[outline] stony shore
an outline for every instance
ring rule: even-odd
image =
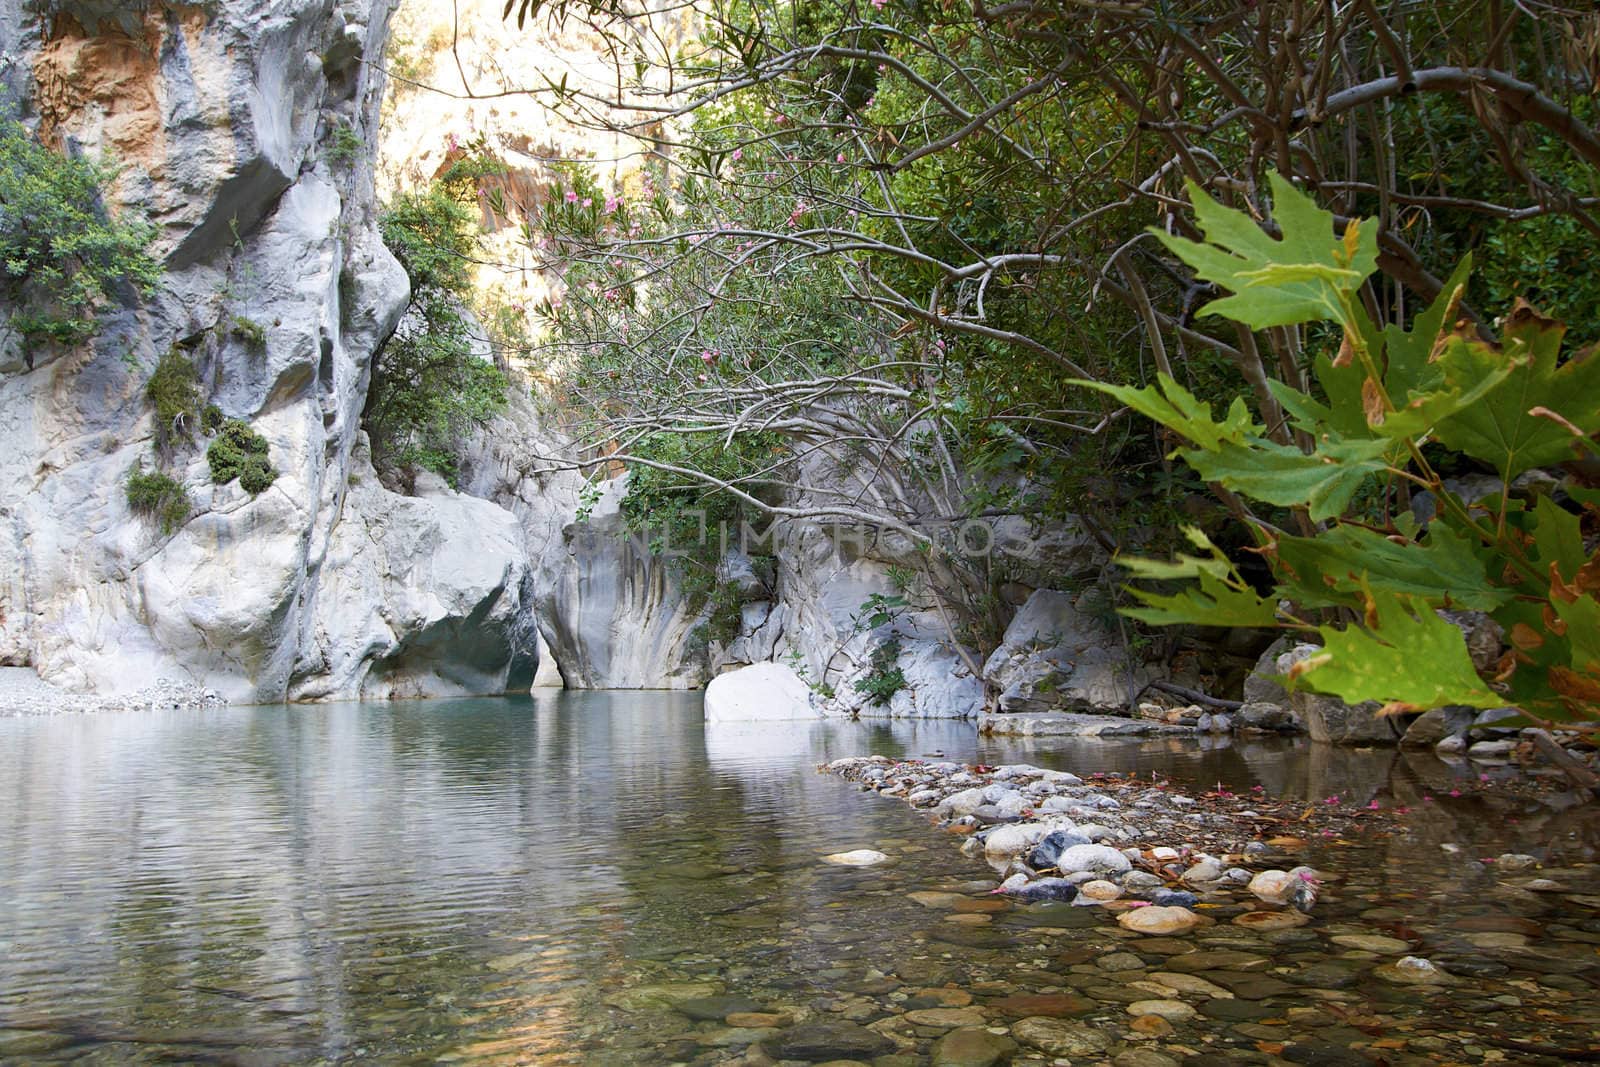
[[[49,715],[81,713],[143,711],[164,709],[218,707],[227,703],[217,692],[192,683],[166,679],[132,693],[119,696],[75,693],[43,682],[30,668],[0,668],[0,718],[30,715]]]

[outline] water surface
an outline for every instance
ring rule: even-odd
[[[1466,771],[1388,751],[1352,752],[1307,745],[981,741],[961,722],[840,723],[706,728],[697,693],[545,693],[528,698],[0,719],[0,1060],[8,1063],[661,1062],[723,1055],[696,1043],[697,1026],[666,1009],[615,1007],[618,994],[642,985],[708,981],[766,1004],[815,1005],[819,998],[869,996],[884,973],[1032,988],[1060,983],[1034,964],[1021,911],[986,931],[943,924],[906,894],[988,876],[917,813],[815,771],[817,762],[866,752],[1163,774],[1198,791],[1215,783],[1313,799],[1329,792],[1419,805],[1416,835],[1326,846],[1326,862],[1354,870],[1367,898],[1345,904],[1345,918],[1397,905],[1386,891],[1417,902],[1395,914],[1441,915],[1485,895],[1479,859],[1532,834],[1551,863],[1591,860],[1596,833],[1590,813],[1474,798],[1447,799],[1451,777]],[[828,867],[818,856],[864,846],[890,853],[894,863],[865,871]],[[1100,918],[1077,909],[1047,925],[1093,926]]]

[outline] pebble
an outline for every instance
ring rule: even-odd
[[[857,849],[850,851],[823,856],[822,860],[827,863],[835,865],[856,867],[877,865],[888,861],[889,857],[881,852],[869,849]]]
[[[1201,917],[1184,907],[1161,906],[1150,906],[1124,912],[1117,917],[1118,924],[1124,929],[1140,933],[1161,935],[1185,932],[1201,924]]]
[[[1134,1016],[1155,1015],[1171,1022],[1181,1022],[1196,1016],[1196,1009],[1181,1001],[1166,999],[1154,999],[1137,1001],[1127,1006],[1126,1010]]]

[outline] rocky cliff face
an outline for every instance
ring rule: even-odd
[[[237,702],[405,697],[497,692],[529,685],[544,649],[544,678],[583,688],[694,688],[729,666],[782,660],[794,664],[836,711],[918,716],[974,715],[985,693],[935,611],[911,611],[887,626],[858,625],[865,598],[893,592],[889,567],[913,561],[909,546],[853,547],[812,522],[780,523],[762,578],[742,553],[724,559],[722,579],[738,588],[742,615],[735,636],[706,636],[706,608],[688,601],[674,572],[626,533],[618,509],[626,480],[613,480],[580,520],[582,479],[547,460],[568,450],[522,392],[468,450],[458,492],[424,475],[410,496],[389,491],[374,474],[360,422],[373,360],[406,307],[407,278],[377,237],[373,168],[390,0],[215,0],[211,3],[0,0],[0,102],[68,151],[111,155],[124,166],[109,206],[154,220],[166,273],[155,295],[108,311],[95,341],[69,350],[27,349],[1,319],[0,325],[0,665],[27,666],[62,687],[119,695],[168,678],[204,683]],[[188,426],[163,448],[145,386],[162,355],[176,347],[195,365],[201,399],[265,437],[278,480],[258,496],[211,480],[203,436]],[[130,471],[158,464],[185,486],[192,507],[170,532],[130,511],[125,488]],[[1095,553],[1068,530],[1054,541],[1003,529],[996,546],[1020,574],[1039,556],[1043,574],[1097,566]],[[387,161],[392,182],[426,165],[449,122],[438,97],[415,97],[403,106],[428,118],[401,124],[400,155]],[[867,673],[872,650],[895,637],[906,685],[884,708],[869,707],[853,685]],[[516,115],[490,111],[459,123],[517,149]],[[532,182],[542,153],[527,143],[522,175]],[[473,69],[499,69],[499,52],[478,50]],[[481,22],[499,3],[466,5]]]
[[[374,143],[390,0],[227,0],[210,4],[0,1],[0,76],[20,117],[72,151],[111,154],[123,167],[111,206],[155,220],[166,273],[157,293],[138,305],[109,312],[95,341],[72,350],[26,352],[10,330],[0,340],[0,599],[0,662],[32,666],[47,680],[73,688],[119,693],[165,677],[189,678],[241,701],[494,690],[528,669],[520,528],[502,509],[446,491],[414,499],[396,498],[361,468],[360,421],[373,353],[393,328],[408,295],[406,277],[376,236],[371,152],[350,147]],[[260,495],[211,482],[201,442],[180,437],[163,464],[185,487],[194,506],[171,534],[130,512],[124,487],[131,468],[155,462],[155,425],[144,387],[160,355],[176,345],[195,364],[203,398],[266,437],[278,480]]]

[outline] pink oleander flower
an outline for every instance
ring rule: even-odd
[[[565,202],[570,204],[577,202],[579,198],[577,193],[572,190],[567,190],[564,197]]]
[[[605,199],[604,210],[608,214],[614,213],[620,207],[621,201],[615,195],[610,195]]]
[[[588,208],[592,206],[593,202],[592,198],[585,197],[582,201],[581,206],[584,208]]]
[[[836,155],[836,163],[842,164],[846,162],[846,158],[845,153],[841,152]]]
[[[731,159],[736,162],[743,158],[743,152],[742,147],[734,149],[731,155]]]

